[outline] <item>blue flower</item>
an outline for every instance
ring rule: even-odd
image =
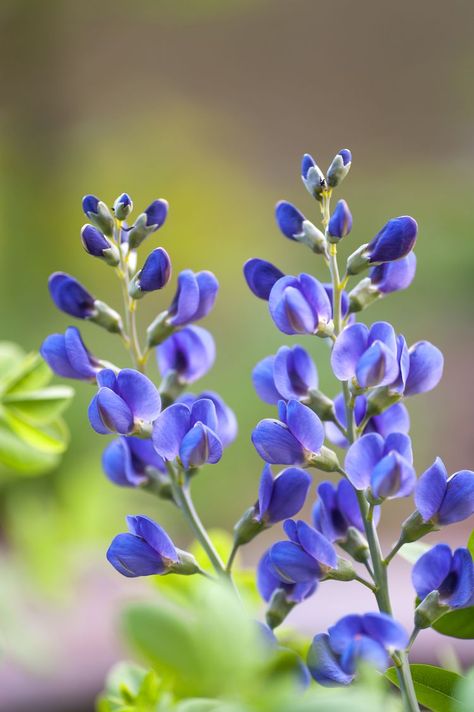
[[[159,416],[161,405],[160,396],[155,386],[148,377],[132,369],[123,369],[117,375],[110,369],[103,369],[97,376],[99,391],[90,404],[88,413],[90,422],[94,430],[100,434],[107,434],[113,432],[123,435],[128,435],[148,427]]]
[[[123,193],[114,201],[114,210],[115,216],[118,220],[122,221],[128,217],[131,212],[133,208],[133,203],[131,197],[127,193]]]
[[[256,392],[263,401],[272,404],[277,404],[280,399],[288,400],[292,399],[299,400],[307,398],[310,390],[318,388],[318,376],[315,364],[305,349],[297,345],[291,348],[284,346],[279,349],[276,355],[267,357],[258,363],[252,372],[252,379]]]
[[[259,455],[267,462],[271,464],[297,465],[308,464],[314,454],[319,453],[324,441],[324,428],[318,416],[308,407],[295,400],[291,400],[286,404],[283,400],[278,403],[279,419],[264,419],[259,422],[252,433],[252,441]]]
[[[160,247],[152,251],[146,259],[142,269],[138,271],[130,283],[129,290],[130,295],[135,299],[141,298],[145,293],[159,290],[165,287],[169,280],[171,275],[171,261],[166,251]]]
[[[284,522],[284,530],[290,540],[278,542],[271,547],[269,551],[270,564],[277,577],[288,584],[309,583],[322,579],[330,570],[337,568],[337,556],[333,545],[319,532],[302,520],[296,521],[289,519]]]
[[[216,432],[223,446],[226,447],[234,441],[237,435],[238,429],[237,419],[234,412],[224,401],[219,394],[212,391],[204,391],[197,395],[189,392],[182,395],[178,398],[177,402],[184,403],[191,408],[194,403],[198,400],[205,399],[212,401],[215,407],[217,420]]]
[[[332,188],[337,187],[347,175],[350,169],[352,160],[352,155],[350,149],[341,149],[336,155],[327,171],[327,182],[329,187]]]
[[[415,491],[415,502],[418,512],[422,515],[424,522],[431,521],[436,525],[446,525],[466,519],[474,513],[474,472],[467,470],[463,470],[455,473],[449,477],[443,461],[438,457],[430,468],[425,471],[418,480]]]
[[[276,574],[270,558],[270,553],[268,550],[260,560],[257,569],[257,586],[260,594],[265,601],[269,602],[275,592],[280,590],[284,592],[287,600],[292,603],[299,603],[312,595],[315,591],[318,583],[316,579],[303,583],[289,583],[283,580]]]
[[[92,317],[96,314],[95,299],[74,277],[62,272],[55,272],[50,277],[48,283],[50,294],[57,308],[66,313],[77,318],[84,319],[88,319]]]
[[[412,570],[412,582],[419,598],[423,600],[433,591],[439,591],[439,601],[453,608],[459,608],[469,605],[474,594],[474,569],[472,557],[467,548],[458,548],[452,553],[450,547],[445,544],[438,544],[421,556],[416,562]]]
[[[156,453],[151,440],[133,437],[119,437],[108,445],[103,454],[102,459],[103,470],[109,479],[114,483],[121,486],[134,487],[142,485],[153,479],[155,471],[165,473],[166,469],[163,459]]]
[[[136,249],[143,241],[146,237],[157,230],[162,227],[166,220],[168,213],[168,202],[163,199],[157,199],[151,203],[145,211],[139,215],[134,224],[128,231],[127,236],[129,245],[132,249]]]
[[[188,326],[168,337],[157,349],[157,360],[161,375],[165,379],[170,372],[176,373],[180,382],[184,384],[190,384],[203,377],[213,366],[215,359],[215,345],[214,340],[210,332],[198,326]]]
[[[136,515],[125,518],[130,532],[117,535],[113,540],[107,552],[107,559],[118,572],[127,577],[134,577],[170,573],[180,561],[179,553],[172,541],[164,530],[156,523],[147,516]]]
[[[383,263],[372,267],[369,273],[369,277],[371,282],[381,294],[386,294],[403,290],[409,287],[415,277],[416,269],[416,255],[411,251],[408,255],[396,261]]]
[[[321,482],[317,489],[318,498],[313,508],[312,516],[314,528],[326,537],[330,542],[342,542],[346,540],[349,527],[353,527],[363,533],[364,525],[360,511],[354,487],[346,479],[341,479],[336,487],[330,482]],[[377,507],[375,513],[375,521],[378,521],[381,508]]]
[[[349,615],[344,617],[328,630],[328,634],[320,634],[315,636],[308,654],[307,663],[311,674],[316,681],[324,686],[347,685],[351,683],[355,676],[358,664],[363,661],[375,666],[381,672],[385,671],[389,664],[389,654],[397,650],[404,650],[408,644],[408,637],[403,627],[386,613],[368,613],[363,615]]]
[[[284,334],[303,334],[324,333],[332,319],[332,307],[325,289],[321,283],[309,274],[301,274],[297,277],[286,276],[278,280],[272,288],[269,299],[269,307],[271,315],[276,325]]]
[[[270,262],[257,258],[252,258],[245,263],[243,269],[245,279],[250,289],[254,295],[261,299],[268,300],[273,286],[284,274]]]
[[[413,491],[416,481],[416,474],[413,467],[413,457],[410,438],[400,433],[392,433],[385,439],[376,433],[371,433],[363,436],[350,447],[345,458],[345,469],[348,479],[357,490],[369,490],[373,497],[379,499],[409,496]]]
[[[174,326],[185,325],[199,320],[207,315],[211,310],[215,301],[219,285],[215,276],[210,271],[203,271],[195,273],[190,270],[183,270],[178,277],[178,285],[177,290],[171,305],[168,310],[170,324]]]
[[[109,209],[105,203],[101,201],[94,195],[85,195],[82,201],[82,207],[85,214],[93,224],[110,237],[113,233],[114,227],[114,221]]]
[[[412,250],[416,241],[418,229],[416,221],[411,216],[402,216],[389,220],[386,224],[372,240],[367,247],[367,252],[370,263],[380,263],[389,262],[403,258]]]
[[[43,358],[57,375],[64,377],[87,381],[95,381],[97,373],[102,368],[99,362],[88,350],[84,344],[77,328],[73,327],[68,327],[63,335],[58,333],[47,336],[41,347],[40,352]]]
[[[218,425],[215,404],[209,399],[198,399],[190,407],[183,403],[176,403],[166,408],[156,420],[153,429],[153,441],[156,451],[164,460],[173,461],[179,457],[186,470],[203,465],[207,462],[214,464],[222,458],[222,443],[216,433]]]
[[[92,225],[87,224],[83,226],[81,233],[81,238],[83,246],[87,253],[93,256],[98,257],[103,259],[112,266],[115,266],[119,264],[120,258],[118,250],[105,236],[102,232]]]
[[[339,200],[329,221],[327,230],[328,234],[331,238],[336,238],[336,242],[349,234],[352,228],[352,215],[348,206],[345,200]]]
[[[322,192],[328,187],[324,175],[310,154],[305,154],[303,157],[301,167],[301,177],[304,184],[309,193],[318,200],[321,200]]]
[[[443,373],[444,361],[442,352],[436,347],[428,341],[420,341],[411,346],[408,352],[409,356],[409,366],[404,388],[404,395],[409,396],[429,391],[436,387],[441,379]]]
[[[326,252],[326,240],[324,234],[309,221],[305,217],[297,208],[287,201],[280,201],[276,206],[275,213],[276,221],[279,228],[283,235],[289,239],[305,244],[310,247],[313,251],[320,254]]]
[[[311,482],[311,478],[305,471],[298,468],[288,468],[282,471],[277,477],[273,478],[270,466],[266,464],[263,469],[260,482],[258,502],[255,506],[255,515],[257,520],[268,526],[284,520],[297,514],[302,508],[305,502]]]

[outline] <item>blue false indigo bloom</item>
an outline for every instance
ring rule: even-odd
[[[168,212],[168,202],[163,199],[158,199],[152,202],[145,211],[139,215],[134,224],[128,232],[128,242],[131,249],[136,249],[143,241],[147,236],[161,228],[166,220]]]
[[[143,374],[132,369],[123,369],[117,375],[110,369],[104,369],[98,373],[97,378],[99,389],[97,394],[90,403],[88,414],[90,422],[94,430],[100,434],[107,434],[115,432],[121,435],[129,435],[135,433],[148,432],[152,423],[158,417],[161,407],[161,400],[157,389],[150,379]]]
[[[275,212],[276,221],[280,230],[284,236],[291,240],[305,244],[314,252],[320,254],[326,253],[326,240],[324,234],[315,226],[309,221],[305,217],[297,208],[287,201],[281,201],[276,205]]]
[[[75,327],[68,327],[63,335],[58,333],[47,336],[40,349],[40,353],[53,372],[62,377],[94,382],[97,374],[102,368],[99,362],[88,350],[82,340],[79,330]]]
[[[211,310],[214,304],[217,294],[219,284],[213,273],[209,271],[203,271],[196,273],[188,269],[181,272],[178,277],[178,283],[177,290],[171,305],[168,310],[169,323],[174,326],[182,326],[199,320],[207,315]]]
[[[389,655],[395,651],[405,649],[408,644],[408,635],[401,625],[386,613],[370,613],[362,615],[348,615],[339,620],[334,626],[330,627],[327,634],[319,634],[315,636],[308,654],[307,664],[313,678],[320,684],[326,686],[348,685],[352,682],[357,671],[357,665],[361,662],[366,662],[376,667],[380,672],[384,672],[389,664]]]
[[[147,516],[137,515],[125,518],[130,532],[117,535],[112,542],[107,552],[107,559],[118,572],[127,577],[133,577],[153,575],[162,575],[171,573],[188,574],[198,573],[200,570],[195,560],[191,555],[176,548],[169,536],[161,527]]]
[[[252,258],[245,263],[243,269],[245,279],[250,289],[254,295],[261,299],[268,301],[272,287],[281,277],[286,276],[281,271],[270,262],[257,258]]]
[[[403,290],[409,287],[415,277],[416,269],[416,255],[411,251],[408,255],[396,261],[383,263],[372,267],[369,273],[369,278],[371,283],[381,295]]]
[[[304,184],[309,193],[319,201],[321,201],[323,191],[327,189],[327,183],[324,175],[313,159],[308,153],[303,156],[301,167],[301,176]]]
[[[155,478],[156,472],[165,473],[166,468],[163,460],[155,451],[151,440],[133,437],[125,437],[121,436],[110,443],[105,450],[102,457],[102,464],[104,472],[111,481],[119,486],[134,487],[143,485]]]
[[[336,486],[329,482],[321,482],[317,488],[318,498],[312,510],[313,525],[325,538],[332,542],[341,542],[346,539],[349,527],[353,527],[363,533],[364,525],[358,504],[357,497],[353,486],[346,479],[341,479]]]
[[[263,401],[273,405],[277,404],[279,400],[303,400],[309,396],[309,390],[318,388],[318,375],[316,367],[308,352],[302,346],[297,345],[291,348],[284,346],[279,349],[276,355],[267,357],[258,363],[252,372],[252,379],[256,392]]]
[[[266,618],[267,624],[272,630],[282,623],[285,618],[295,605],[310,597],[316,591],[318,583],[317,579],[302,583],[289,583],[281,579],[275,571],[270,558],[270,553],[268,550],[260,560],[257,569],[256,575],[257,587],[261,596],[269,605],[266,614]]]
[[[118,220],[122,221],[126,219],[133,210],[133,203],[131,197],[127,193],[123,193],[114,201],[114,210],[115,216]]]
[[[167,378],[171,372],[175,373],[180,383],[185,384],[190,384],[203,377],[213,366],[215,359],[215,344],[211,333],[201,327],[195,326],[188,326],[168,337],[157,349],[157,359],[160,372],[163,378]]]
[[[413,467],[413,457],[410,438],[400,433],[392,433],[385,439],[376,433],[371,433],[363,436],[350,446],[345,459],[345,471],[349,480],[357,490],[367,490],[372,498],[378,501],[387,498],[406,497],[412,493],[416,483],[416,474]]]
[[[350,381],[354,379],[361,388],[390,385],[396,380],[400,373],[399,368],[397,336],[392,326],[386,322],[376,322],[369,329],[364,323],[353,324],[345,328],[337,338],[331,356],[331,365],[334,373],[340,381]]]
[[[372,240],[367,247],[370,264],[389,262],[400,259],[406,256],[413,248],[417,238],[418,226],[415,220],[409,216],[401,216],[390,220]]]
[[[177,402],[184,403],[190,408],[197,400],[206,399],[211,401],[215,407],[217,419],[216,432],[224,448],[229,445],[237,438],[238,426],[237,419],[234,412],[215,391],[204,391],[197,395],[188,392],[179,397]]]
[[[437,386],[442,377],[444,365],[444,360],[442,352],[436,347],[428,341],[421,341],[416,343],[408,349],[409,360],[408,373],[405,380],[404,387],[404,395],[409,396],[430,391]]]
[[[327,230],[329,241],[336,243],[342,238],[348,235],[352,228],[352,215],[348,206],[345,200],[339,200],[329,221]]]
[[[439,592],[439,602],[452,608],[461,608],[470,604],[474,596],[474,569],[472,557],[467,548],[458,548],[452,553],[450,547],[445,544],[437,544],[419,558],[412,569],[412,582],[418,597],[423,600],[434,591]]]
[[[57,308],[66,313],[77,318],[91,321],[113,333],[120,333],[122,329],[122,323],[120,315],[104,303],[96,299],[73,277],[63,272],[55,272],[49,278],[48,285],[50,294]]]
[[[417,483],[415,491],[415,504],[425,523],[430,521],[436,526],[442,526],[461,521],[466,519],[474,513],[474,471],[464,470],[454,473],[450,478],[442,460],[438,456],[432,466],[422,474]]]
[[[94,225],[106,235],[110,237],[113,235],[114,229],[114,219],[108,207],[104,202],[99,200],[96,196],[90,194],[85,196],[82,201],[82,207],[85,214]]]
[[[301,274],[297,277],[293,276],[286,276],[277,281],[272,288],[269,299],[269,310],[275,324],[284,334],[311,334],[326,335],[332,332],[332,307],[327,294],[322,284],[309,274]]]
[[[218,425],[215,404],[209,399],[198,399],[190,407],[183,403],[176,403],[166,408],[156,420],[153,427],[153,444],[158,454],[166,461],[173,461],[179,458],[185,470],[201,466],[206,463],[214,464],[221,459],[223,449],[221,441],[216,433]]]
[[[334,158],[327,171],[327,183],[330,188],[337,187],[347,175],[350,169],[352,161],[352,155],[350,149],[341,149]]]
[[[410,419],[408,411],[403,403],[395,403],[378,415],[372,416],[368,421],[364,429],[363,434],[374,432],[385,438],[390,434],[394,432],[402,433],[408,435],[410,428]],[[325,426],[327,438],[334,444],[343,448],[347,448],[349,443],[335,423],[327,422]],[[366,396],[360,395],[355,398],[354,417],[356,425],[359,426],[366,416],[368,404]],[[334,400],[335,415],[340,425],[344,428],[346,427],[346,417],[344,399],[343,395],[339,393]]]
[[[337,556],[334,547],[325,537],[302,520],[296,521],[289,519],[284,522],[284,530],[290,540],[278,542],[271,547],[269,551],[270,564],[277,577],[288,584],[309,583],[321,579],[329,572],[337,567]]]
[[[319,453],[324,441],[324,428],[320,419],[310,408],[295,400],[291,400],[286,404],[283,400],[278,403],[279,419],[264,419],[259,422],[252,433],[252,441],[259,455],[267,462],[271,464],[298,465],[309,464],[315,454]]]
[[[110,242],[100,230],[90,224],[85,224],[81,231],[81,238],[83,246],[87,253],[93,256],[101,258],[108,264],[112,266],[118,266],[120,259],[117,247]]]
[[[164,249],[160,247],[152,251],[146,259],[142,269],[137,272],[131,281],[129,287],[129,294],[134,299],[139,299],[149,292],[160,290],[166,286],[171,276],[171,261],[168,254]]]

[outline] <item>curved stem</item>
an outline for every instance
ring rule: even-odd
[[[115,220],[114,238],[118,248],[120,257],[120,262],[117,268],[117,273],[121,284],[124,309],[125,323],[126,333],[123,338],[124,342],[132,357],[134,367],[139,371],[144,372],[144,364],[138,338],[136,322],[136,301],[131,298],[128,291],[129,285],[128,256],[124,256],[120,241],[121,229],[121,221]]]
[[[226,565],[226,573],[230,573],[237,553],[240,545],[234,542],[229,558]]]
[[[387,556],[386,557],[384,561],[384,565],[387,567],[394,557],[405,543],[402,539],[399,539],[399,540],[394,546]]]

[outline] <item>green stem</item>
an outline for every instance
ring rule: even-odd
[[[234,542],[226,567],[226,571],[229,575],[230,574],[234,561],[240,545]]]
[[[405,543],[402,539],[399,539],[399,540],[394,546],[390,552],[386,557],[384,561],[384,565],[387,567],[394,557]]]
[[[130,352],[133,362],[134,367],[139,371],[144,372],[144,364],[138,338],[136,322],[136,301],[131,298],[128,291],[129,285],[128,256],[124,256],[120,241],[121,229],[121,222],[117,219],[115,222],[114,237],[119,251],[120,261],[117,271],[121,285],[124,308],[126,335],[125,333],[124,343]]]

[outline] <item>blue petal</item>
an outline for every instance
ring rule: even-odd
[[[265,463],[262,473],[259,486],[258,507],[260,520],[266,515],[271,499],[273,487],[273,477],[271,469],[269,465]]]
[[[368,245],[368,251],[370,255],[370,262],[374,263],[381,262],[388,262],[393,260],[397,260],[407,255],[413,248],[416,240],[418,227],[416,222],[411,216],[401,216],[388,221],[386,224]]]
[[[95,307],[94,306],[95,299],[76,279],[65,273],[61,272],[56,272],[50,276],[48,283],[50,294],[55,304],[59,309],[68,314],[77,318],[86,319],[93,315]]]
[[[154,423],[153,428],[153,444],[158,454],[166,460],[172,461],[177,457],[183,439],[190,427],[190,410],[185,404],[177,403],[166,408],[158,417]]]
[[[134,426],[134,421],[133,414],[126,402],[122,398],[109,388],[100,388],[97,397],[97,408],[101,419],[105,427],[111,431],[124,435],[131,433]]]
[[[253,294],[259,298],[268,301],[272,287],[285,274],[269,262],[256,258],[252,258],[245,263],[243,270],[246,281]]]
[[[396,403],[379,415],[372,417],[363,433],[375,432],[379,433],[383,438],[387,438],[389,434],[395,432],[408,434],[410,427],[410,417],[407,409],[403,403]]]
[[[113,540],[107,552],[107,559],[118,572],[127,577],[134,577],[161,574],[166,571],[166,567],[161,557],[143,540],[127,533],[123,533],[116,536]]]
[[[324,323],[328,323],[332,318],[332,306],[324,286],[316,279],[311,275],[303,273],[299,275],[300,288],[305,298],[313,311],[317,316],[317,321]]]
[[[117,379],[115,374],[112,369],[103,369],[98,372],[97,377],[97,383],[99,387],[106,387],[112,390],[116,390],[117,383]]]
[[[332,369],[337,378],[342,381],[352,379],[355,375],[357,363],[364,353],[367,347],[369,330],[365,324],[355,324],[345,328],[337,338],[331,354],[331,363]]]
[[[86,380],[95,380],[97,372],[100,367],[98,362],[90,353],[83,343],[79,330],[75,327],[68,327],[65,333],[65,346],[67,357],[72,367],[76,373],[76,377]]]
[[[269,551],[267,551],[260,560],[257,567],[256,577],[257,587],[262,598],[269,602],[275,590],[280,589],[287,590],[292,586],[282,582],[276,575],[271,563]]]
[[[449,546],[445,544],[437,544],[419,558],[416,562],[412,570],[412,582],[416,592],[420,599],[424,599],[431,592],[438,589],[450,572],[452,556]]]
[[[352,215],[348,206],[345,200],[339,200],[328,224],[328,234],[334,237],[341,238],[348,235],[352,228]]]
[[[270,494],[270,499],[267,503],[265,508],[268,512],[269,522],[274,523],[291,517],[297,514],[302,508],[305,502],[311,482],[311,477],[303,470],[296,468],[289,468],[282,471],[275,479],[272,483],[271,491],[267,486],[265,495]],[[263,498],[260,494],[259,498],[261,511],[264,511],[261,504]]]
[[[148,206],[144,212],[146,216],[146,224],[148,228],[154,226],[155,230],[161,227],[166,220],[169,206],[167,201],[163,199],[157,199]]]
[[[180,381],[190,384],[204,376],[214,364],[215,358],[215,343],[211,333],[201,327],[193,325],[184,328],[167,338],[157,349],[157,360],[161,374],[164,378],[170,371],[174,371],[178,374]]]
[[[87,217],[90,213],[95,214],[99,213],[98,212],[98,207],[99,199],[95,196],[91,194],[83,196],[82,203],[82,208]]]
[[[447,490],[441,505],[438,510],[437,522],[442,525],[450,524],[466,519],[474,513],[474,472],[465,470],[456,473],[447,480]]]
[[[133,414],[134,418],[148,422],[153,422],[159,415],[161,408],[161,400],[157,388],[149,378],[143,374],[133,369],[122,369],[117,376],[117,392],[128,406]]]
[[[283,235],[290,239],[295,239],[295,236],[301,234],[303,230],[303,223],[306,219],[303,214],[290,203],[285,201],[281,201],[276,205],[275,212],[276,222]]]
[[[171,262],[169,256],[165,250],[161,247],[155,249],[149,254],[139,275],[139,281],[140,287],[143,292],[149,292],[161,289],[167,284],[171,276]]]
[[[347,529],[347,523],[337,510],[336,495],[336,491],[331,482],[321,482],[317,489],[318,497],[313,508],[312,515],[314,527],[330,541],[333,542],[345,536]]]
[[[141,515],[127,516],[127,523],[130,533],[143,539],[166,561],[177,562],[179,558],[177,551],[172,541],[164,529],[147,516]]]
[[[342,617],[336,624],[335,624],[328,629],[330,644],[333,651],[338,654],[342,654],[346,648],[354,638],[363,634],[364,632],[362,620],[362,616],[353,614]]]
[[[353,640],[343,652],[340,659],[341,668],[348,674],[352,675],[356,673],[358,665],[361,661],[367,662],[376,668],[379,672],[383,672],[387,669],[389,661],[389,657],[386,651],[382,645],[369,637],[362,636]]]
[[[363,436],[350,447],[345,458],[345,470],[350,481],[355,488],[359,490],[363,490],[369,486],[372,472],[377,463],[381,460],[383,456],[384,442],[382,437],[375,433],[371,433]]]
[[[387,454],[393,450],[397,452],[409,462],[413,464],[413,454],[411,440],[408,436],[402,433],[390,433],[385,442],[384,449],[384,453]]]
[[[81,231],[81,239],[86,252],[93,256],[102,257],[104,250],[110,249],[111,245],[102,232],[92,225],[86,224]]]
[[[471,554],[467,548],[462,547],[455,550],[453,555],[451,567],[451,575],[454,576],[455,584],[454,590],[448,600],[450,607],[457,608],[466,606],[470,601],[474,594],[474,568]]]
[[[252,441],[259,455],[267,462],[271,464],[296,465],[304,464],[306,458],[306,454],[304,449],[296,438],[293,436],[285,425],[278,421],[270,419],[264,419],[257,424],[252,434]]]
[[[347,479],[341,479],[337,488],[337,505],[347,524],[356,528],[360,531],[364,533],[364,525],[357,498],[355,490],[352,484]],[[374,513],[374,520],[377,524],[380,514],[380,509],[376,506]]]
[[[264,402],[275,406],[281,398],[281,395],[276,388],[274,380],[273,371],[275,356],[268,356],[259,362],[255,367],[252,373],[252,381],[257,394]]]
[[[201,271],[196,274],[196,277],[199,289],[199,305],[193,317],[193,321],[196,321],[207,316],[213,307],[215,302],[219,286],[218,280],[212,272],[208,271]]]
[[[102,466],[105,473],[111,481],[120,486],[137,486],[147,481],[147,477],[142,473],[135,473],[131,465],[131,454],[127,445],[126,438],[118,438],[108,445],[103,454],[102,459]]]
[[[365,613],[362,618],[363,627],[368,636],[380,643],[388,650],[404,650],[408,644],[408,636],[404,628],[391,616],[385,613]]]
[[[40,349],[41,355],[54,373],[65,378],[80,378],[76,371],[72,366],[67,355],[65,343],[65,335],[57,333],[47,336]]]
[[[375,341],[365,352],[359,361],[356,367],[356,374],[357,380],[362,388],[368,388],[378,386],[388,385],[394,381],[398,374],[398,364],[395,353],[389,350],[387,346],[380,341]]]
[[[321,572],[318,562],[298,545],[290,541],[282,541],[273,545],[269,551],[271,564],[277,576],[287,583],[303,583],[312,581],[320,576]]]
[[[168,312],[171,317],[170,322],[173,326],[182,325],[191,322],[199,306],[200,292],[196,275],[188,269],[181,272],[178,276],[178,287]]]
[[[376,285],[379,291],[385,294],[403,290],[409,287],[415,277],[416,269],[416,255],[411,251],[407,256],[397,261],[384,263],[376,266],[370,270],[369,275],[372,283]]]
[[[318,453],[324,443],[324,428],[320,419],[310,408],[295,400],[289,400],[287,407],[287,413],[286,420],[289,430],[305,449],[313,453]]]
[[[234,412],[223,400],[218,394],[212,391],[203,391],[198,397],[198,399],[206,399],[211,400],[215,407],[217,418],[217,427],[215,431],[221,441],[222,445],[226,447],[235,440],[238,432],[238,423]]]
[[[409,351],[410,359],[408,376],[406,382],[405,395],[413,395],[429,391],[436,387],[441,379],[443,371],[444,359],[440,350],[429,342],[425,341],[420,341],[412,346]]]
[[[371,476],[371,491],[376,498],[388,498],[409,496],[412,493],[416,483],[416,474],[411,464],[396,452],[392,451],[381,460],[375,467]]]
[[[206,463],[214,464],[221,459],[223,450],[221,442],[215,432],[201,422],[197,422],[185,436],[182,441],[179,452],[179,456],[186,470],[195,467],[199,467]]]
[[[272,288],[269,297],[269,307],[270,313],[277,327],[284,333],[290,334],[301,333],[312,333],[316,327],[315,319],[310,307],[305,298],[301,292],[301,286],[299,280],[293,276],[285,276],[278,280]]]
[[[309,389],[318,387],[318,377],[316,367],[313,361],[305,349],[299,346],[290,347],[282,346],[274,357],[273,368],[274,385],[283,398],[288,399],[299,399],[307,396]]]
[[[98,408],[98,397],[99,396],[95,395],[90,404],[88,410],[88,416],[90,423],[92,427],[97,433],[102,434],[108,434],[112,431],[107,427],[105,426]]]
[[[308,654],[307,663],[308,667],[313,678],[320,684],[324,686],[347,685],[351,683],[354,676],[346,674],[342,669],[338,660],[331,648],[328,634],[319,634],[314,637]]]
[[[438,457],[431,466],[422,474],[417,483],[415,491],[415,503],[418,510],[425,521],[431,519],[439,510],[447,489],[447,479],[448,475],[442,459]]]
[[[191,411],[191,426],[193,426],[197,423],[200,422],[208,427],[215,432],[217,432],[217,415],[214,403],[211,399],[199,398],[192,404]]]
[[[332,544],[322,534],[311,527],[305,521],[297,520],[297,533],[298,539],[302,547],[310,556],[321,564],[330,568],[337,568],[337,554]]]

